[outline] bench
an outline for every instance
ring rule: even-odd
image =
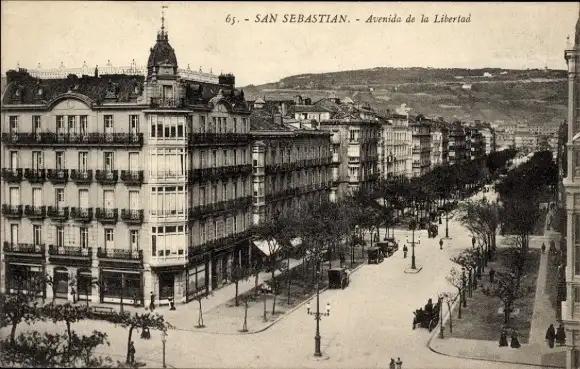
[[[96,306],[91,309],[93,314],[95,315],[104,316],[108,316],[113,314],[113,309],[112,307]]]

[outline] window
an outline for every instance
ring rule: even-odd
[[[233,132],[236,133],[238,132],[238,119],[234,117],[233,120]]]
[[[112,152],[104,152],[104,170],[107,171],[112,171],[114,167],[114,153]]]
[[[78,167],[79,171],[84,172],[86,172],[88,168],[88,152],[79,152],[78,165]]]
[[[206,117],[204,116],[200,116],[200,133],[206,133]]]
[[[150,255],[154,256],[157,256],[157,237],[156,233],[157,227],[152,227],[151,246],[152,254]]]
[[[237,224],[237,220],[238,214],[235,214],[233,218],[233,223],[232,225],[233,233],[237,233],[238,229]]]
[[[213,185],[212,188],[212,203],[217,203],[217,185]]]
[[[80,227],[79,229],[79,233],[80,245],[82,249],[84,249],[88,248],[88,243],[89,239],[88,234],[88,228],[84,227]]]
[[[10,169],[14,170],[18,168],[18,152],[16,151],[11,151],[10,154],[10,164],[9,162]]]
[[[57,246],[59,247],[63,247],[64,245],[64,227],[62,226],[56,226],[57,242]]]
[[[37,115],[33,115],[32,118],[32,129],[33,133],[37,134],[41,132],[41,116]]]
[[[86,115],[81,115],[79,118],[79,134],[82,135],[86,135],[88,132],[88,116]]]
[[[64,134],[65,132],[65,127],[64,116],[58,115],[60,116],[56,116],[56,128],[57,134]]]
[[[38,170],[43,168],[43,152],[39,151],[34,151],[33,150],[32,155],[33,163],[32,161],[33,169],[34,170]]]
[[[237,165],[237,149],[234,149],[233,152],[233,164],[234,166]]]
[[[152,227],[152,256],[160,256],[158,257],[173,255],[183,255],[185,252],[185,248],[187,245],[187,237],[184,226],[161,226],[157,227]]]
[[[64,169],[65,164],[64,159],[64,152],[60,151],[59,151],[55,153],[56,157],[56,169],[60,170]]]
[[[135,251],[139,250],[139,231],[137,230],[130,230],[130,249],[131,251]]]
[[[41,245],[42,243],[42,226],[40,225],[33,225],[33,241],[34,245]]]
[[[238,183],[237,179],[234,179],[232,183],[233,194],[232,198],[234,199],[237,199],[238,197]]]
[[[10,133],[14,134],[18,133],[18,116],[10,116],[9,119],[10,129]]]
[[[18,224],[12,224],[10,225],[11,233],[10,235],[11,239],[11,243],[14,244],[18,244],[18,234],[19,229]]]
[[[58,208],[59,207],[64,206],[65,197],[64,196],[64,189],[62,188],[59,188],[55,189],[55,200]]]
[[[223,183],[222,186],[222,201],[226,201],[227,199],[227,183]]]
[[[246,118],[242,118],[243,124],[244,128],[243,126],[244,131],[241,133],[247,133],[249,132],[249,128],[248,119]]]
[[[217,239],[218,237],[218,230],[217,221],[214,220],[213,223],[213,239]]]
[[[206,152],[202,150],[200,153],[199,160],[200,158],[199,164],[199,168],[202,169],[204,168],[206,159],[205,156],[206,156]]]
[[[242,196],[246,196],[247,195],[246,188],[246,183],[243,179],[242,182]]]
[[[227,150],[223,150],[224,166],[228,166],[229,165],[228,160],[228,152]]]
[[[246,149],[242,149],[241,160],[241,164],[245,164],[246,162]]]
[[[160,186],[158,187],[152,187],[151,192],[151,204],[150,211],[151,215],[160,216],[168,216],[172,217],[177,216],[183,216],[186,212],[186,201],[187,197],[186,192],[186,187],[182,186],[167,186],[169,187]]]
[[[105,248],[106,250],[108,246],[111,247],[114,243],[114,230],[110,228],[106,228],[104,231],[105,239]]]
[[[201,221],[200,224],[200,242],[201,244],[205,243],[206,239],[206,223],[203,221]]]
[[[129,127],[131,135],[132,134],[138,134],[139,132],[139,116],[137,115],[129,115],[129,123],[130,127]]]
[[[113,123],[113,115],[104,115],[104,132],[107,133],[112,133],[114,132]]]
[[[35,208],[36,207],[42,206],[42,188],[33,188],[32,191],[32,204]]]
[[[218,151],[214,150],[212,152],[212,167],[217,167],[217,152]]]
[[[199,202],[200,205],[205,205],[206,199],[205,193],[205,189],[204,187],[200,187],[200,191]]]
[[[76,125],[76,116],[68,116],[68,132],[69,134],[73,134],[77,133],[76,130],[77,126]]]

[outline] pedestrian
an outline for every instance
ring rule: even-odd
[[[129,358],[130,364],[134,364],[135,362],[135,353],[136,351],[134,345],[134,343],[135,342],[131,341],[129,347]]]
[[[556,338],[556,341],[560,347],[564,345],[566,341],[566,337],[565,330],[563,324],[559,324],[559,326],[557,330],[555,338]]]
[[[400,358],[401,357],[398,357],[396,363],[396,369],[402,369],[402,365],[403,363]]]
[[[138,294],[134,293],[133,298],[133,305],[134,307],[138,307],[137,295]]]
[[[396,366],[395,361],[392,357],[391,360],[389,364],[389,369],[396,369]]]
[[[543,244],[542,242],[541,250],[542,254],[545,254],[546,247],[544,242]]]
[[[521,346],[518,339],[518,334],[515,329],[512,329],[511,334],[511,340],[510,347],[513,348],[520,348]]]
[[[505,328],[503,327],[502,326],[500,333],[499,347],[504,347],[508,346],[507,339],[507,332]]]
[[[406,245],[405,244],[403,248],[404,258],[408,257],[407,256],[408,249]]]
[[[172,295],[169,299],[170,305],[170,310],[176,310],[174,301],[174,297]]]
[[[489,279],[490,283],[494,283],[495,270],[492,267],[489,272]]]
[[[443,242],[444,244],[442,237],[439,242],[440,248],[441,251],[443,248]]]
[[[553,324],[550,324],[550,325],[546,333],[545,339],[549,341],[548,342],[550,348],[554,348],[554,341],[556,337],[556,332]]]
[[[149,308],[151,312],[153,312],[155,308],[155,304],[154,301],[155,297],[153,293],[154,292],[150,292],[150,301]]]
[[[76,291],[74,287],[71,287],[71,293],[73,300],[73,304],[76,304]]]

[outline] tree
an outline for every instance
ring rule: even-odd
[[[452,335],[453,324],[452,323],[452,305],[459,295],[451,292],[440,293],[439,297],[441,301],[445,302],[448,308],[449,316],[449,331]],[[458,308],[461,309],[461,306]],[[440,323],[443,324],[443,322]]]
[[[239,306],[238,296],[239,294],[239,282],[248,280],[251,272],[250,268],[244,266],[238,261],[237,265],[234,266],[231,271],[230,280],[234,283],[235,287],[235,306]]]
[[[52,302],[56,302],[56,293],[58,282],[51,276],[47,274],[41,278],[41,283],[43,283],[45,287],[44,286],[45,290],[47,285],[51,287],[52,293]]]
[[[208,299],[212,294],[211,292],[201,291],[194,295],[193,300],[197,301],[199,307],[198,322],[197,326],[194,327],[199,328],[203,328],[205,327],[203,319],[202,300],[204,299]]]
[[[41,310],[43,315],[55,323],[61,322],[65,322],[67,330],[68,340],[68,347],[72,347],[72,339],[73,339],[71,327],[72,323],[86,319],[90,316],[90,310],[85,306],[81,306],[71,305],[70,303],[62,304],[56,304],[52,303],[42,307]]]
[[[16,329],[19,324],[23,322],[29,325],[35,321],[44,320],[44,318],[39,310],[37,301],[33,301],[34,297],[19,290],[15,295],[0,294],[0,327],[11,326],[10,343],[15,344]]]
[[[247,322],[247,318],[248,312],[249,302],[252,298],[252,295],[248,293],[241,295],[242,302],[244,303],[244,319],[242,329],[239,331],[243,332],[247,332],[248,331]]]
[[[156,313],[146,313],[140,314],[136,312],[132,314],[128,312],[116,312],[108,319],[113,323],[127,329],[128,327],[128,334],[126,356],[126,364],[130,363],[130,346],[132,339],[133,330],[154,329],[159,330],[164,332],[174,327],[164,320],[163,316]]]
[[[460,299],[458,306],[458,319],[461,319],[462,315],[461,314],[462,310],[461,303],[461,297],[463,286],[463,278],[462,273],[455,268],[453,267],[450,271],[449,275],[445,277],[447,281],[458,290],[458,295],[457,295]]]
[[[496,236],[497,228],[500,222],[498,205],[490,202],[484,199],[480,201],[469,201],[465,202],[460,205],[460,211],[458,219],[460,223],[464,226],[474,235],[478,236],[486,246],[489,254],[495,250],[496,242]]]
[[[498,298],[504,303],[504,324],[509,324],[510,318],[514,302],[524,296],[518,285],[516,276],[510,273],[498,272],[497,271],[494,283],[486,285],[482,290],[485,295]]]

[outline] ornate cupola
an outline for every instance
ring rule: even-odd
[[[165,78],[174,79],[177,75],[178,64],[174,50],[168,41],[168,34],[165,28],[164,19],[164,11],[162,11],[161,28],[158,33],[156,43],[150,50],[150,53],[147,66],[147,79],[148,81]]]

